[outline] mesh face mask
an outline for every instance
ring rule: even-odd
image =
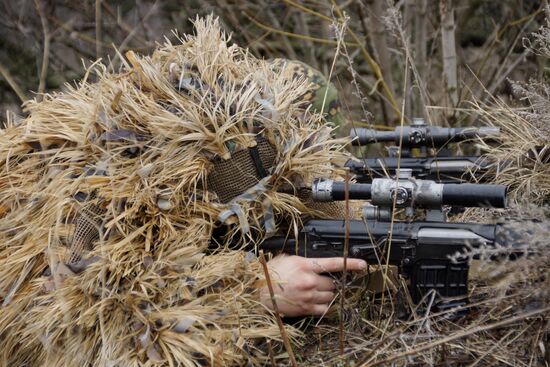
[[[255,185],[263,178],[267,176],[269,170],[275,163],[277,152],[274,146],[265,138],[258,136],[256,140],[258,144],[254,147],[240,150],[232,153],[231,158],[226,160],[219,158],[214,159],[212,168],[207,178],[208,190],[214,192],[217,196],[220,202],[225,203],[236,197]]]
[[[68,264],[75,264],[79,262],[85,252],[92,250],[94,242],[98,240],[100,236],[100,232],[107,210],[94,203],[88,202],[83,205],[79,211],[75,224],[75,229],[71,241],[69,255],[66,262]],[[89,200],[92,199],[96,195],[91,194]]]

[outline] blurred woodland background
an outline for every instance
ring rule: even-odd
[[[398,1],[376,0],[237,0],[165,1],[131,0],[125,1],[2,0],[0,7],[0,107],[4,121],[6,109],[22,115],[21,103],[39,93],[63,89],[63,85],[82,78],[86,67],[99,58],[117,71],[121,64],[115,49],[121,54],[130,49],[147,55],[166,37],[175,40],[173,29],[181,34],[192,32],[190,19],[211,13],[219,16],[234,41],[258,57],[298,59],[305,62],[327,75],[340,91],[343,112],[347,119],[391,126],[398,121],[404,98],[405,119],[423,115],[438,124],[470,124],[460,112],[473,98],[485,103],[494,95],[506,98],[511,95],[510,80],[524,81],[543,78],[548,71],[548,59],[529,51],[530,34],[540,28],[546,18],[541,0],[402,0]],[[339,31],[336,24],[346,24]]]

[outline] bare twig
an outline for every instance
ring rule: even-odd
[[[363,10],[364,5],[360,5],[359,8],[361,19],[361,23],[363,27],[363,31],[367,37],[367,30],[372,28],[372,33],[374,36],[369,39],[376,59],[381,68],[383,76],[387,83],[388,87],[392,94],[395,94],[392,70],[392,64],[386,37],[387,32],[381,20],[384,10],[384,0],[377,0],[371,3],[371,10],[372,16],[367,20]],[[393,120],[395,115],[389,111],[387,120]],[[384,103],[381,103],[384,112],[386,111],[386,107]]]
[[[510,64],[512,65],[507,65],[507,61],[512,54],[519,40],[523,39],[524,34],[525,31],[534,20],[534,17],[530,17],[525,23],[519,31],[514,39],[508,47],[508,50],[499,63],[498,62],[499,66],[493,75],[491,83],[487,89],[489,92],[489,94],[493,94],[496,89],[508,76],[516,67],[519,62],[523,61],[526,55],[530,52],[529,48],[525,48],[521,54]]]
[[[305,44],[305,48],[308,58],[308,64],[312,66],[319,71],[319,64],[317,59],[315,55],[316,50],[311,40],[304,40]],[[298,25],[300,33],[310,37],[310,32],[307,18],[306,13],[302,12],[298,12],[296,15],[298,20],[296,23]]]
[[[440,3],[441,25],[443,62],[443,72],[447,95],[450,98],[451,106],[456,107],[458,100],[458,96],[457,65],[457,61],[455,41],[455,31],[454,8],[452,0],[441,0]]]
[[[133,31],[133,27],[129,26],[124,20],[117,16],[117,15],[112,7],[106,2],[101,1],[101,5],[111,17],[115,20],[117,25],[128,34],[132,32]],[[139,42],[140,43],[149,46],[153,46],[154,44],[153,43],[148,41],[141,36],[141,35],[138,34],[134,36]]]
[[[387,285],[386,285],[388,277],[388,272],[390,268],[389,260],[391,255],[391,244],[393,233],[393,228],[396,217],[396,204],[397,196],[394,195],[392,203],[391,217],[390,226],[390,230],[388,236],[388,240],[386,244],[387,247],[385,267],[384,269],[383,284],[382,289],[386,289]],[[396,176],[399,177],[401,159],[403,138],[404,115],[406,99],[403,97],[400,116],[400,127],[401,127],[398,147],[398,151]],[[405,69],[405,74],[403,86],[403,96],[407,88],[408,75],[408,71],[409,67],[407,66]],[[408,56],[406,56],[405,65],[409,64]],[[382,303],[384,298],[385,294],[386,293],[382,293]],[[398,185],[398,180],[396,180],[396,190]]]
[[[271,364],[272,367],[275,367],[276,365],[273,354],[272,345],[271,339],[267,341],[268,348],[268,352]]]
[[[65,22],[59,19],[52,15],[48,15],[48,19],[54,23],[54,25],[58,26],[65,30],[69,34],[73,37],[77,38],[90,44],[94,44],[98,41],[95,38],[81,32],[79,32],[72,27],[72,20]],[[91,52],[87,52],[86,54],[92,57],[95,55]],[[102,43],[102,47],[106,45]],[[79,51],[82,52],[84,51]]]
[[[474,73],[475,77],[471,81],[466,88],[462,88],[462,91],[460,100],[466,100],[471,93],[473,86],[477,81],[477,77],[481,74],[490,58],[490,56],[495,49],[496,45],[500,43],[503,36],[509,29],[513,27],[528,21],[532,19],[543,12],[545,11],[542,7],[534,12],[518,19],[511,21],[507,22],[504,26],[494,33],[494,37],[488,47],[483,47],[487,49],[482,59],[481,63]]]
[[[344,261],[342,276],[341,286],[340,303],[339,338],[340,355],[343,357],[344,353],[345,336],[344,329],[345,298],[347,271],[347,263],[349,248],[349,242],[350,228],[349,217],[350,213],[349,209],[349,170],[346,170],[345,183],[345,226],[344,249],[343,257]]]
[[[7,82],[17,95],[21,101],[21,102],[25,102],[28,98],[13,78],[8,70],[0,63],[0,74]]]
[[[415,30],[414,47],[415,51],[414,55],[417,67],[417,75],[414,76],[424,81],[427,75],[427,42],[428,44],[427,25],[428,18],[427,11],[427,0],[421,0],[416,8],[415,19]],[[425,117],[425,108],[422,98],[413,98],[413,104],[412,108],[414,117]]]
[[[371,67],[377,79],[377,85],[380,84],[390,103],[393,110],[400,116],[400,112],[394,97],[387,85],[383,77],[380,67],[365,48],[362,42],[352,29],[348,29],[349,32],[356,44],[346,42],[346,46],[356,45],[359,49],[365,59]],[[327,21],[332,22],[334,20],[329,17],[310,9],[291,0],[282,0],[287,4]],[[333,0],[331,0],[333,6],[339,18],[343,19],[345,18],[338,4]]]
[[[413,56],[405,33],[400,19],[398,9],[390,9],[388,20],[391,28],[392,28],[395,36],[401,44],[404,54],[407,67],[410,67],[412,73],[418,89],[418,95],[420,99],[420,105],[423,106],[423,114],[427,121],[431,123],[431,117],[427,107],[429,103],[429,96],[424,79],[420,76]],[[405,95],[406,90],[402,91]]]
[[[334,20],[327,16],[315,11],[308,8],[291,0],[283,0],[283,2],[304,12],[313,15],[331,23],[334,22],[332,21]]]
[[[359,38],[351,28],[348,29],[350,35],[358,45],[359,48],[365,59],[371,67],[376,77],[378,82],[381,86],[389,101],[392,108],[400,118],[401,112],[398,107],[397,103],[393,95],[384,79],[380,67],[368,52]],[[341,11],[337,3],[333,0],[331,0],[336,12],[340,19],[344,19],[343,13]]]
[[[293,367],[297,367],[297,363],[287,334],[283,324],[274,293],[270,275],[269,276],[269,271],[263,250],[260,250],[259,257],[260,262],[263,268],[271,299],[274,311],[275,311],[276,319],[278,326],[279,327],[285,348],[286,349]]]
[[[280,38],[285,49],[286,54],[285,56],[291,59],[297,59],[297,56],[294,49],[290,43],[288,37],[282,34]],[[280,22],[270,9],[267,9],[267,14],[269,18],[274,25],[279,28],[281,28]]]
[[[44,36],[44,40],[43,55],[41,69],[38,91],[37,100],[40,101],[42,100],[46,85],[46,81],[48,69],[49,60],[50,44],[50,34],[46,16],[45,15],[40,0],[35,0],[35,6],[39,14],[42,26]]]
[[[102,46],[101,42],[102,38],[102,14],[101,9],[102,0],[95,0],[95,22],[96,44],[96,57],[97,59],[101,58],[102,52]]]
[[[135,35],[137,32],[138,28],[137,26],[132,29],[132,30],[125,38],[118,48],[116,48],[120,51],[116,53],[113,59],[110,64],[113,65],[115,64],[119,57],[125,50],[127,46],[127,45],[130,41]],[[158,3],[158,0],[151,6],[151,7],[147,13],[145,15],[141,21],[141,23],[144,23],[153,13],[153,11],[156,7]]]
[[[285,36],[299,39],[306,40],[318,43],[333,45],[337,45],[337,41],[319,38],[288,32],[273,28],[264,24],[260,22],[250,15],[247,12],[243,11],[243,15],[256,25],[261,28],[270,32],[280,34]],[[358,45],[355,43],[346,43],[352,47]]]

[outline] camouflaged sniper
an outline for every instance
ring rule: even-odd
[[[226,142],[226,146],[231,155],[230,160],[217,157],[212,160],[213,166],[207,179],[208,189],[216,194],[220,202],[227,203],[239,195],[246,195],[247,190],[251,190],[267,175],[267,171],[274,165],[277,150],[265,139],[259,135],[256,139],[257,145],[246,150],[237,150],[237,145],[231,140]],[[326,122],[338,130],[342,122],[338,92],[332,83],[328,82],[326,78],[321,72],[302,62],[293,60],[281,59],[275,59],[271,61],[275,69],[290,72],[293,79],[304,77],[310,82],[310,89],[300,97],[305,102],[316,112],[322,111]],[[94,203],[86,203],[81,210],[81,214],[76,222],[74,233],[72,237],[70,255],[67,261],[67,265],[76,265],[81,259],[84,251],[90,251],[93,247],[93,242],[99,238],[101,218],[98,216],[106,212]],[[343,207],[338,203],[317,203],[312,201],[309,196],[300,191],[298,196],[310,207],[326,213],[331,213],[331,217],[340,217],[344,216]],[[189,66],[188,73],[193,76],[179,80],[178,88],[191,94],[194,89],[203,87],[195,66]],[[224,81],[221,77],[217,82],[223,85]],[[265,222],[266,226],[273,227],[272,223]],[[226,215],[236,214],[230,210]],[[94,213],[93,217],[85,213]],[[267,214],[272,211],[266,210]]]

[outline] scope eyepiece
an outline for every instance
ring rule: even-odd
[[[341,201],[345,200],[345,182],[341,182],[328,179],[319,179],[314,181],[312,188],[312,197],[314,201],[322,202],[337,201]],[[364,184],[348,183],[348,194],[350,200],[369,200],[371,197],[371,184]]]

